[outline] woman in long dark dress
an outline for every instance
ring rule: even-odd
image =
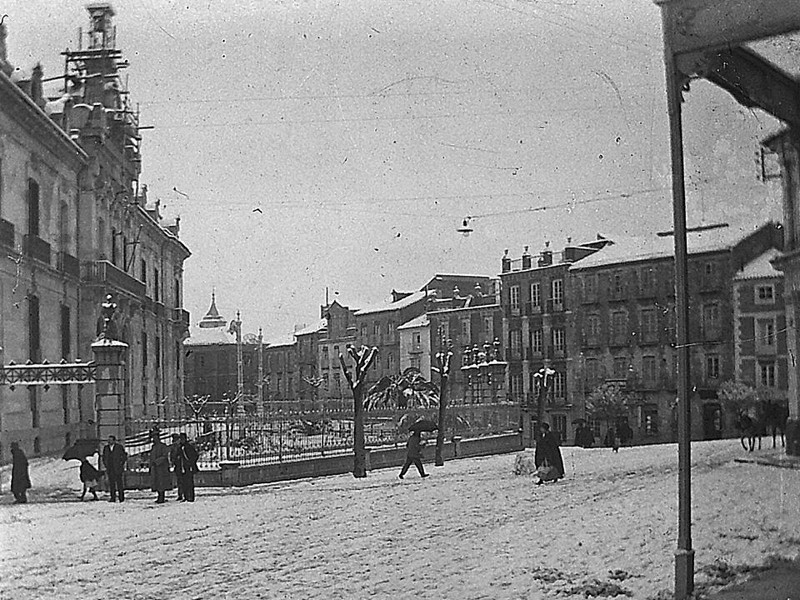
[[[11,489],[15,499],[15,503],[27,503],[27,490],[31,488],[31,484],[29,476],[27,457],[19,446],[17,442],[12,442],[10,446],[12,455],[12,468]]]
[[[548,423],[542,423],[542,433],[540,438],[537,443],[534,458],[537,468],[544,466],[550,468],[546,477],[540,477],[539,483],[546,481],[555,481],[564,477],[565,472],[564,468],[563,459],[560,451],[558,439],[554,433],[550,431],[550,427]]]

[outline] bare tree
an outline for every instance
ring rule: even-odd
[[[586,412],[596,418],[603,419],[609,424],[629,415],[630,409],[638,398],[637,393],[627,391],[622,383],[614,382],[608,382],[600,385],[592,391],[586,400]]]
[[[444,466],[443,451],[448,386],[450,371],[450,365],[453,354],[451,350],[452,346],[452,342],[448,339],[444,349],[436,354],[436,365],[430,369],[440,375],[440,393],[438,417],[438,425],[435,455],[435,466]]]
[[[758,399],[758,394],[755,388],[747,384],[737,381],[729,380],[722,383],[718,390],[718,397],[724,406],[735,413],[737,418],[755,409]]]
[[[354,408],[354,464],[353,475],[357,478],[366,477],[366,453],[364,429],[364,392],[363,388],[367,371],[377,355],[378,349],[364,346],[357,350],[353,345],[348,344],[347,351],[354,363],[353,373],[347,366],[344,356],[340,354],[339,359],[342,370],[353,394]]]

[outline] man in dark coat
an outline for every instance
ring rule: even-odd
[[[169,448],[162,442],[158,431],[151,432],[152,446],[149,457],[151,481],[151,490],[157,492],[157,498],[156,503],[165,503],[165,492],[171,489],[172,485],[169,461]]]
[[[31,488],[28,467],[28,461],[26,456],[17,442],[12,442],[10,446],[12,457],[12,467],[11,490],[15,499],[15,503],[27,503],[27,490]]]
[[[550,431],[550,425],[547,423],[542,423],[542,433],[537,443],[534,457],[535,465],[538,467],[546,466],[552,469],[547,479],[554,481],[564,477],[565,471],[557,437],[554,433]],[[538,482],[541,483],[542,479]]]
[[[181,483],[181,473],[179,467],[180,435],[176,433],[171,435],[171,443],[169,449],[169,457],[172,468],[175,475],[177,490],[177,500],[181,502],[184,498]]]
[[[188,502],[194,502],[195,498],[194,473],[198,472],[197,462],[199,455],[193,444],[189,442],[186,434],[181,432],[179,440],[178,458],[176,468],[178,472],[179,490],[179,497]]]
[[[421,461],[423,444],[420,431],[415,430],[409,438],[407,444],[407,457],[399,475],[399,478],[403,479],[410,466],[414,464],[419,472],[420,476],[424,478],[428,476],[425,472]]]
[[[127,459],[127,453],[122,445],[118,443],[114,435],[110,435],[106,446],[104,447],[102,457],[109,483],[110,498],[109,502],[115,502],[118,494],[120,502],[124,502],[124,483],[123,478],[125,466]]]

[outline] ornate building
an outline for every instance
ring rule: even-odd
[[[64,51],[66,73],[55,96],[45,96],[43,70],[37,65],[30,74],[12,68],[5,54],[5,29],[0,46],[0,95],[0,242],[9,255],[0,268],[2,361],[58,362],[62,359],[91,358],[90,345],[96,336],[100,302],[109,293],[118,305],[116,331],[128,345],[125,414],[130,418],[154,413],[158,406],[176,402],[182,395],[182,342],[188,327],[188,314],[182,307],[183,263],[191,253],[179,239],[179,222],[165,223],[158,202],[148,203],[146,186],[140,184],[139,124],[119,74],[126,64],[115,43],[114,11],[109,3],[89,4],[90,27],[81,37],[78,49]],[[56,451],[77,436],[92,434],[94,390],[91,386],[54,386],[48,390],[33,385],[25,389],[0,389],[0,450],[5,451],[7,441],[17,441],[33,454]]]

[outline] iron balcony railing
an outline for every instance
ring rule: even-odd
[[[122,291],[136,297],[142,297],[145,293],[145,284],[123,271],[110,262],[105,260],[84,263],[82,270],[83,279],[88,283],[96,285],[101,285],[112,288],[117,291]]]
[[[25,255],[40,261],[48,265],[51,265],[51,249],[50,244],[46,242],[37,236],[28,234],[23,237],[23,251]]]

